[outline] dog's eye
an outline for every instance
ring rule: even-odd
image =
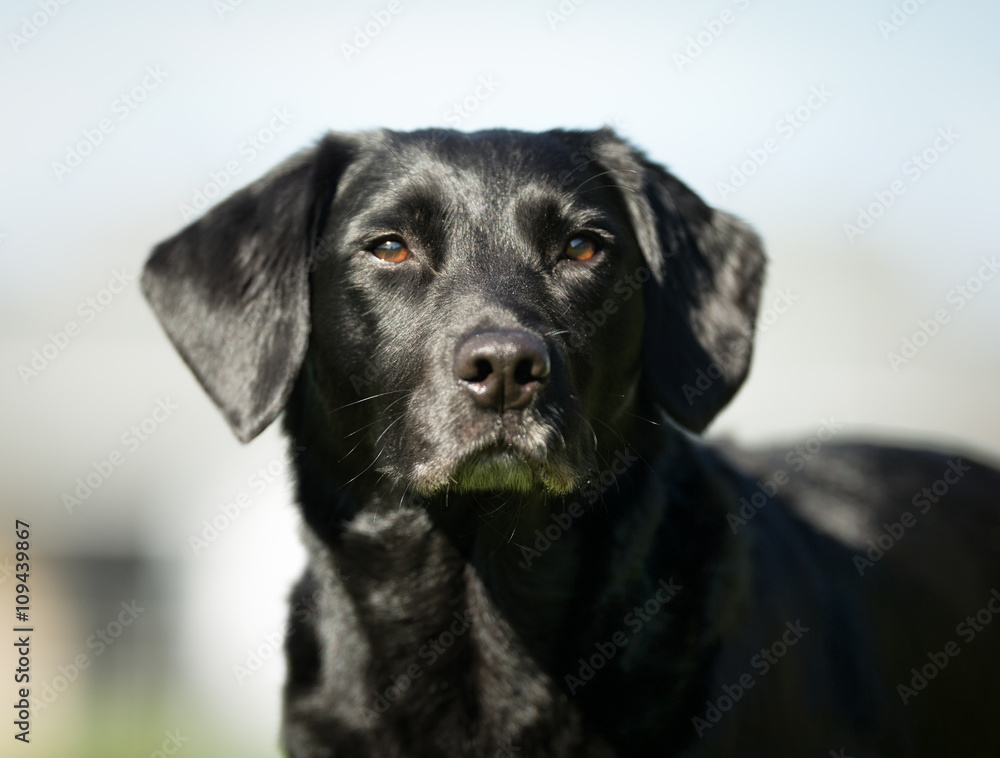
[[[384,240],[372,249],[372,253],[381,260],[391,263],[400,263],[408,259],[411,255],[410,251],[405,244],[398,240],[389,239],[391,240]]]
[[[586,236],[575,236],[567,242],[563,252],[563,258],[575,261],[587,261],[593,258],[598,252],[598,245],[594,240]]]

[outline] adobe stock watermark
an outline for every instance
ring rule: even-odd
[[[572,354],[577,352],[587,344],[587,340],[595,334],[601,328],[607,324],[609,317],[616,314],[621,303],[628,302],[644,285],[651,277],[649,270],[643,266],[635,269],[631,274],[627,274],[617,280],[613,287],[613,293],[616,297],[606,298],[599,309],[585,312],[580,329],[571,332],[567,340],[567,353]]]
[[[249,164],[294,120],[295,116],[283,108],[274,108],[271,112],[271,117],[266,124],[255,132],[246,134],[244,139],[237,148],[238,156],[226,162],[222,168],[209,172],[209,181],[191,192],[190,203],[182,203],[177,207],[184,222],[188,222],[196,218],[214,202],[222,197],[225,190],[242,171]]]
[[[104,117],[94,127],[84,129],[82,138],[67,146],[63,161],[53,161],[52,168],[55,176],[59,183],[81,166],[116,128],[116,123],[112,118]],[[168,75],[160,66],[148,66],[140,82],[111,101],[110,107],[111,113],[117,117],[117,124],[125,121],[139,105],[147,99],[150,93],[156,90]]]
[[[753,672],[745,672],[733,684],[722,685],[722,693],[714,700],[706,700],[703,717],[692,717],[692,725],[699,737],[719,723],[725,714],[731,710],[756,683]],[[798,619],[794,622],[786,622],[786,629],[778,640],[752,657],[749,663],[759,677],[765,676],[802,638],[810,630]]]
[[[224,20],[225,16],[226,16],[234,11],[243,4],[243,0],[214,0],[213,7],[219,20]]]
[[[843,223],[842,229],[848,241],[852,242],[869,231],[886,212],[912,185],[920,181],[937,161],[953,147],[961,136],[950,126],[938,128],[936,135],[929,145],[917,153],[913,153],[901,166],[902,175],[909,180],[909,185],[901,178],[895,179],[884,188],[873,192],[875,200],[867,205],[857,207],[854,222]]]
[[[688,404],[693,405],[696,399],[700,397],[713,386],[715,382],[721,380],[725,374],[725,366],[721,361],[726,359],[739,362],[744,360],[751,348],[749,340],[733,340],[728,343],[725,349],[725,354],[717,360],[713,361],[707,366],[698,368],[694,375],[693,381],[683,384],[681,389]]]
[[[776,323],[780,317],[789,311],[794,304],[800,300],[800,296],[793,293],[790,288],[778,288],[777,293],[768,305],[759,311],[756,327],[757,334],[763,334]]]
[[[544,15],[552,31],[557,30],[558,26],[566,22],[575,13],[578,8],[587,2],[587,0],[561,0],[556,8],[547,10]]]
[[[605,492],[618,485],[618,478],[626,473],[632,465],[641,459],[628,447],[623,450],[617,450],[611,463],[595,477],[587,481],[580,490],[578,498],[560,513],[554,513],[550,515],[551,524],[535,530],[533,547],[521,544],[520,548],[525,567],[530,568],[534,560],[540,557],[546,552],[570,529],[574,522],[585,514],[584,505],[594,505]]]
[[[115,447],[104,457],[92,461],[88,472],[75,480],[73,489],[63,493],[60,499],[70,515],[89,498],[123,465],[129,454],[134,454],[142,444],[158,431],[167,420],[178,410],[179,406],[168,398],[158,399],[152,412],[122,433],[119,441],[124,450]]]
[[[120,602],[121,611],[106,625],[89,636],[85,642],[87,649],[94,652],[82,652],[75,657],[72,662],[58,666],[58,674],[49,682],[44,682],[34,691],[38,694],[32,696],[31,701],[32,708],[37,712],[51,706],[70,685],[78,679],[82,672],[90,667],[94,660],[115,644],[125,631],[133,625],[146,608],[138,606],[136,599]]]
[[[292,630],[288,628],[282,631],[273,632],[262,636],[263,642],[255,648],[246,650],[247,655],[243,664],[234,664],[233,672],[238,684],[243,685],[247,678],[261,669],[265,662],[281,652],[285,640]]]
[[[748,496],[740,496],[737,512],[727,514],[727,521],[734,535],[740,527],[744,526],[777,495],[781,488],[791,481],[790,473],[782,467],[772,472],[769,478],[756,480],[756,491]],[[820,450],[837,435],[843,425],[832,418],[822,420],[815,433],[789,450],[783,458],[793,472],[800,472]]]
[[[138,278],[124,269],[112,270],[110,279],[106,285],[95,293],[81,300],[74,311],[79,318],[67,321],[62,329],[48,333],[46,342],[32,351],[27,361],[18,364],[16,368],[22,383],[26,386],[58,358],[83,331],[84,327],[89,325],[131,284]]]
[[[328,566],[314,566],[311,570],[319,585],[312,593],[298,597],[292,607],[288,619],[282,629],[276,632],[262,635],[263,643],[254,648],[247,648],[243,664],[233,664],[232,670],[238,684],[242,687],[248,678],[263,668],[265,662],[279,654],[285,641],[296,633],[299,624],[307,624],[318,618],[322,601],[331,597],[325,588],[329,583],[337,581],[335,568]]]
[[[727,181],[718,181],[715,186],[722,200],[734,194],[746,185],[750,177],[757,173],[784,144],[809,122],[813,115],[823,108],[833,95],[826,85],[817,85],[810,88],[810,93],[801,105],[785,113],[776,120],[773,129],[782,140],[770,135],[760,145],[747,149],[747,158],[739,163],[732,164]]]
[[[898,520],[891,523],[883,522],[881,534],[867,540],[866,545],[867,549],[864,555],[854,555],[853,562],[860,576],[864,576],[865,571],[873,567],[906,535],[908,530],[917,525],[917,515],[924,515],[947,494],[951,486],[956,484],[973,468],[959,458],[948,461],[948,465],[941,477],[922,489],[911,498],[911,503],[917,513],[908,510],[903,512]]]
[[[188,742],[191,738],[181,735],[180,728],[176,728],[164,732],[164,738],[159,748],[155,750],[150,754],[149,758],[164,758],[175,755],[184,747],[184,743]]]
[[[21,25],[16,32],[8,32],[8,40],[12,49],[16,53],[23,47],[38,36],[41,30],[47,26],[70,0],[37,0],[38,9],[30,14],[21,17]]]
[[[253,503],[252,495],[245,490],[240,492],[232,499],[219,505],[217,509],[218,513],[211,518],[203,521],[200,533],[188,535],[188,543],[195,556],[199,555],[204,549],[216,541]],[[287,481],[286,475],[290,466],[287,460],[283,457],[272,460],[264,466],[260,466],[247,478],[247,486],[257,495],[263,494],[273,483]]]
[[[443,117],[446,122],[454,128],[458,128],[479,109],[483,103],[491,98],[497,89],[501,86],[500,82],[495,81],[492,74],[479,76],[475,87],[472,92],[461,100],[454,103],[444,112]]]
[[[595,678],[597,672],[604,668],[631,640],[624,630],[618,630],[606,641],[594,643],[594,653],[579,658],[576,675],[567,674],[563,677],[571,696]],[[656,592],[640,605],[636,605],[623,617],[623,624],[631,630],[631,637],[636,634],[672,600],[684,587],[675,583],[672,577],[668,580],[659,579]]]
[[[371,708],[364,708],[362,713],[365,724],[370,727],[376,725],[380,717],[388,711],[394,703],[398,702],[414,683],[423,676],[428,668],[433,667],[436,663],[472,626],[471,613],[467,610],[461,613],[454,611],[450,625],[434,638],[430,638],[418,649],[417,654],[421,662],[413,662],[408,665],[404,673],[389,676],[390,684],[374,695]]]
[[[949,640],[938,652],[927,652],[927,663],[911,668],[911,677],[909,683],[898,683],[897,692],[904,706],[912,700],[919,695],[948,665],[952,658],[956,658],[962,651],[961,645],[954,640]],[[967,646],[993,622],[994,616],[1000,614],[1000,590],[993,588],[984,606],[973,615],[968,616],[955,627],[955,633]]]
[[[886,358],[894,373],[898,373],[901,368],[909,364],[930,341],[939,334],[944,326],[949,323],[953,313],[960,311],[984,289],[985,284],[993,280],[1000,271],[1000,265],[995,254],[989,257],[985,256],[981,257],[981,264],[976,273],[967,278],[963,283],[955,286],[947,292],[944,299],[951,308],[939,308],[927,319],[922,319],[917,322],[917,329],[909,335],[902,338],[898,351],[890,351],[886,353]]]
[[[877,26],[883,40],[887,41],[904,27],[917,12],[926,4],[927,0],[903,0],[903,2],[892,5],[891,12],[887,19],[878,19]]]
[[[371,19],[355,27],[353,34],[349,42],[341,42],[340,49],[346,61],[349,65],[352,58],[360,54],[377,37],[387,28],[395,17],[401,12],[402,8],[400,0],[390,0],[383,8],[370,12]]]
[[[675,51],[672,57],[678,71],[682,72],[696,60],[724,34],[729,26],[735,22],[738,16],[737,12],[745,11],[751,4],[751,0],[732,0],[732,4],[736,7],[736,11],[726,7],[715,17],[704,22],[702,30],[693,35],[688,36],[683,51]]]

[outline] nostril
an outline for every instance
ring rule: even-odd
[[[543,377],[536,375],[535,368],[535,362],[530,358],[524,358],[517,363],[514,370],[513,377],[515,382],[520,385],[526,385]]]
[[[474,369],[474,373],[466,381],[477,383],[484,382],[493,372],[493,367],[489,360],[483,359],[475,360]]]

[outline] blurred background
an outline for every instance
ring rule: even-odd
[[[0,83],[4,112],[0,145],[0,414],[0,618],[14,616],[14,518],[31,524],[31,744],[18,750],[36,756],[277,756],[286,596],[304,561],[277,426],[242,447],[169,344],[140,296],[137,278],[149,249],[200,212],[330,129],[614,127],[715,204],[748,219],[764,237],[771,262],[752,377],[709,432],[747,443],[791,444],[833,419],[843,439],[863,436],[956,448],[995,461],[1000,455],[997,390],[1000,373],[1000,250],[995,213],[1000,204],[1000,56],[995,39],[1000,7],[987,0],[853,0],[815,5],[779,0],[715,0],[698,4],[586,0],[486,3],[409,0],[339,2],[206,0],[160,3],[7,0],[0,11]],[[15,659],[5,631],[0,639],[0,702],[11,702]],[[14,755],[8,706],[0,753]]]

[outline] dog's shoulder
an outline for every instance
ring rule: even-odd
[[[771,502],[780,499],[799,520],[855,549],[866,547],[869,538],[875,542],[882,531],[898,532],[894,525],[899,523],[907,534],[921,521],[932,526],[928,531],[950,530],[986,550],[1000,550],[1000,498],[1000,470],[997,465],[964,452],[945,452],[924,448],[879,444],[843,442],[816,444],[813,437],[803,443],[755,449],[741,448],[725,441],[713,447],[725,459],[750,477],[750,490],[740,518],[753,518]]]

